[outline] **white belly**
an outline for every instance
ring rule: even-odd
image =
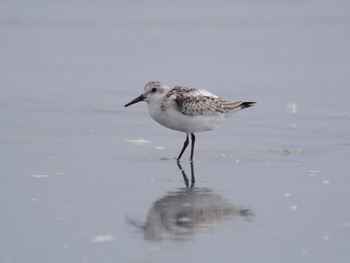
[[[185,115],[173,109],[160,110],[158,107],[156,109],[148,104],[149,113],[154,120],[160,124],[168,128],[179,131],[187,133],[193,133],[203,131],[207,131],[215,129],[225,118],[225,114],[209,115]]]

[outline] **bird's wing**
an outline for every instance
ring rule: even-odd
[[[237,101],[224,101],[222,102],[225,108],[230,111],[235,111],[246,108],[253,106],[257,103],[255,102]]]
[[[197,115],[214,115],[227,112],[225,107],[222,102],[217,97],[211,96],[196,95],[184,94],[177,95],[174,99],[175,104],[178,111],[185,115],[190,115],[188,116]]]
[[[241,101],[227,101],[207,91],[184,87],[177,86],[168,92],[168,93],[164,101],[163,100],[163,105],[171,103],[176,110],[185,115],[193,116],[194,115],[215,115],[225,113],[234,112],[252,105],[245,105],[245,102]]]
[[[245,107],[244,104],[246,102],[240,101],[229,101],[221,100],[221,103],[226,110],[229,111],[234,111],[239,110]]]

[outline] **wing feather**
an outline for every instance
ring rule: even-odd
[[[196,96],[183,94],[177,96],[174,100],[178,110],[183,114],[191,116],[194,115],[215,115],[226,112],[225,106],[219,101],[215,97],[198,95]]]
[[[163,102],[161,107],[163,111],[167,108],[164,106],[171,104],[181,113],[185,115],[191,116],[198,115],[209,115],[211,116],[225,113],[234,112],[247,107],[253,106],[255,102],[233,101],[228,101],[221,98],[206,91],[198,90],[197,89],[177,86],[169,91]]]

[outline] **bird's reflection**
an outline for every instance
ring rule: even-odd
[[[252,220],[253,214],[251,210],[240,206],[235,206],[231,204],[225,199],[208,188],[193,188],[195,182],[194,175],[193,164],[191,161],[191,185],[187,176],[178,161],[178,165],[185,182],[186,187],[173,191],[169,192],[163,197],[155,201],[149,210],[145,223],[139,223],[132,220],[126,220],[132,225],[140,229],[143,233],[145,239],[153,241],[172,240],[185,240],[190,238],[195,234],[209,229],[214,225],[224,220],[230,220],[242,218],[248,221]]]
[[[180,160],[177,160],[177,165],[180,170],[183,177],[186,188],[191,187],[189,188],[193,188],[195,184],[194,167],[193,161],[190,162],[191,170],[191,185],[189,185],[189,180],[184,169],[183,169],[181,165]]]

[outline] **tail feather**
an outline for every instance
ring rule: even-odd
[[[241,109],[242,109],[250,107],[255,105],[256,102],[244,102],[240,105]]]
[[[221,102],[225,109],[229,111],[236,111],[253,106],[256,102],[252,102],[236,101],[223,101]]]

